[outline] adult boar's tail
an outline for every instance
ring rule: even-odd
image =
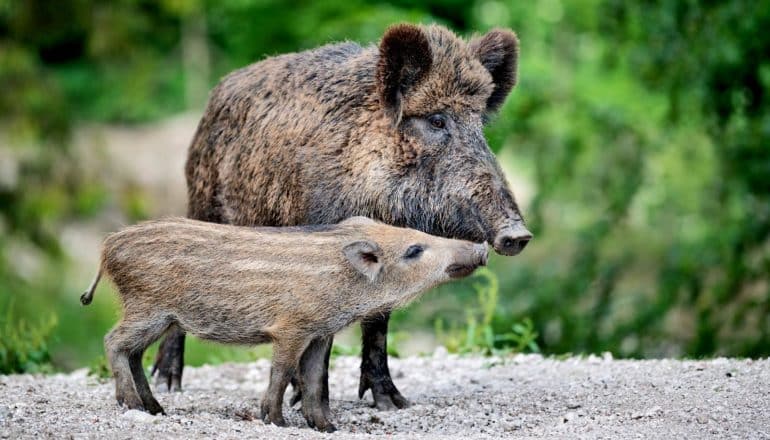
[[[80,300],[81,304],[85,306],[90,304],[93,298],[94,292],[99,282],[102,275],[102,269],[101,266],[96,276],[87,290],[81,295]]]

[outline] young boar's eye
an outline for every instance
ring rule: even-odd
[[[436,129],[444,129],[446,126],[446,118],[444,115],[440,114],[435,114],[428,117],[428,120],[432,127]]]
[[[414,259],[420,256],[422,253],[424,249],[421,245],[413,245],[408,248],[403,257],[405,259]]]

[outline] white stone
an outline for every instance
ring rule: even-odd
[[[125,412],[121,417],[128,420],[141,423],[157,423],[160,419],[148,413],[134,409],[132,409]]]

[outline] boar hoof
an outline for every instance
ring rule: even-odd
[[[146,411],[146,410],[140,398],[136,396],[131,393],[126,393],[126,396],[117,396],[117,403],[121,406],[126,408],[130,410],[133,409],[133,410]]]
[[[268,405],[262,405],[261,410],[261,417],[262,421],[266,424],[272,424],[281,427],[285,427],[286,423],[280,410],[276,411],[270,411]]]
[[[263,422],[266,424],[272,424],[279,427],[285,427],[286,425],[285,419],[281,416],[276,416],[274,417],[269,414],[265,417],[263,417]]]
[[[328,414],[322,407],[311,404],[302,403],[302,410],[303,415],[306,420],[309,427],[317,430],[323,432],[331,433],[336,431],[336,427],[329,421],[326,415]]]
[[[373,406],[380,410],[386,411],[407,408],[409,404],[408,400],[399,392],[389,377],[383,378],[379,380],[373,380],[366,375],[362,375],[360,380],[359,391],[359,398],[363,398],[365,392],[369,389],[372,391],[374,402]]]
[[[162,341],[157,353],[156,358],[151,371],[151,376],[155,376],[155,386],[158,391],[177,392],[182,391],[181,382],[184,364],[183,355],[185,335],[177,329],[173,331]]]
[[[321,432],[330,433],[337,431],[337,428],[332,424],[328,422],[324,425],[322,425],[316,426],[316,429]]]
[[[173,372],[168,368],[162,365],[163,361],[159,359],[153,367],[151,374],[155,376],[155,387],[158,392],[181,392],[181,371],[178,373]]]
[[[150,413],[150,414],[155,415],[159,414],[166,415],[165,411],[159,403],[153,399],[154,400],[147,402],[149,403],[145,405],[145,410]]]

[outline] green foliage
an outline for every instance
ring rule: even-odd
[[[434,321],[435,331],[441,343],[447,347],[448,351],[459,353],[481,353],[487,355],[496,355],[517,352],[540,352],[539,346],[536,341],[538,336],[532,321],[527,317],[510,325],[507,329],[499,330],[500,326],[494,326],[495,319],[499,316],[497,312],[499,305],[499,286],[497,276],[490,270],[483,268],[478,270],[474,277],[475,281],[472,286],[477,295],[477,307],[468,308],[466,312],[466,320],[464,328],[446,331],[443,319],[438,318]]]
[[[53,332],[57,325],[56,315],[51,315],[47,318],[31,325],[26,319],[17,318],[12,305],[8,305],[7,310],[0,324],[2,331],[0,335],[0,374],[27,373],[44,373],[53,371],[49,346],[49,342]]]
[[[332,346],[331,357],[342,356],[359,356],[361,352],[361,345],[348,345],[340,343],[337,341],[335,341]]]
[[[252,362],[259,358],[270,358],[272,353],[272,347],[269,345],[261,345],[253,347],[231,346],[227,346],[208,341],[204,341],[188,336],[185,351],[185,362],[190,365],[217,364],[228,362]],[[145,362],[145,367],[150,367],[155,357],[155,350],[148,350]]]
[[[81,122],[136,123],[150,121],[184,110],[202,111],[206,93],[223,74],[269,55],[308,48],[334,40],[376,41],[388,24],[400,21],[444,23],[464,35],[502,25],[516,30],[521,40],[519,85],[486,131],[490,145],[510,174],[535,240],[516,258],[492,257],[490,269],[469,283],[455,283],[393,319],[392,330],[434,322],[441,338],[455,351],[540,350],[547,353],[610,351],[619,356],[770,356],[770,84],[770,9],[747,0],[705,1],[544,0],[535,2],[434,0],[374,2],[330,0],[325,2],[262,0],[182,1],[0,0],[0,212],[0,292],[16,299],[16,325],[52,308],[63,324],[47,347],[54,365],[72,367],[101,354],[101,336],[114,323],[117,306],[108,288],[87,311],[77,305],[78,290],[61,276],[72,271],[61,248],[62,227],[116,208],[129,223],[153,214],[139,187],[113,197],[70,148],[72,127]],[[188,359],[192,364],[252,358],[260,354],[190,342]],[[338,346],[336,352],[355,352]]]
[[[112,377],[112,374],[106,356],[102,355],[96,357],[91,363],[88,368],[88,374],[95,377],[99,379],[108,379]]]
[[[550,42],[529,56],[523,48],[521,95],[510,100],[499,123],[491,131],[533,165],[532,173],[537,189],[527,220],[538,238],[526,252],[539,253],[517,268],[510,262],[501,283],[514,299],[502,309],[532,316],[547,352],[609,350],[624,356],[700,355],[758,355],[770,352],[770,292],[768,288],[770,232],[770,190],[766,178],[770,169],[768,84],[763,76],[770,39],[759,31],[770,24],[768,9],[746,16],[753,2],[634,2],[606,1],[590,27],[576,18],[587,12],[570,11],[576,4],[564,1],[565,14],[559,26],[530,31],[549,33]],[[522,21],[522,30],[524,42],[530,28]],[[526,76],[534,74],[536,79],[527,83]],[[551,60],[552,67],[543,66],[543,60]]]

